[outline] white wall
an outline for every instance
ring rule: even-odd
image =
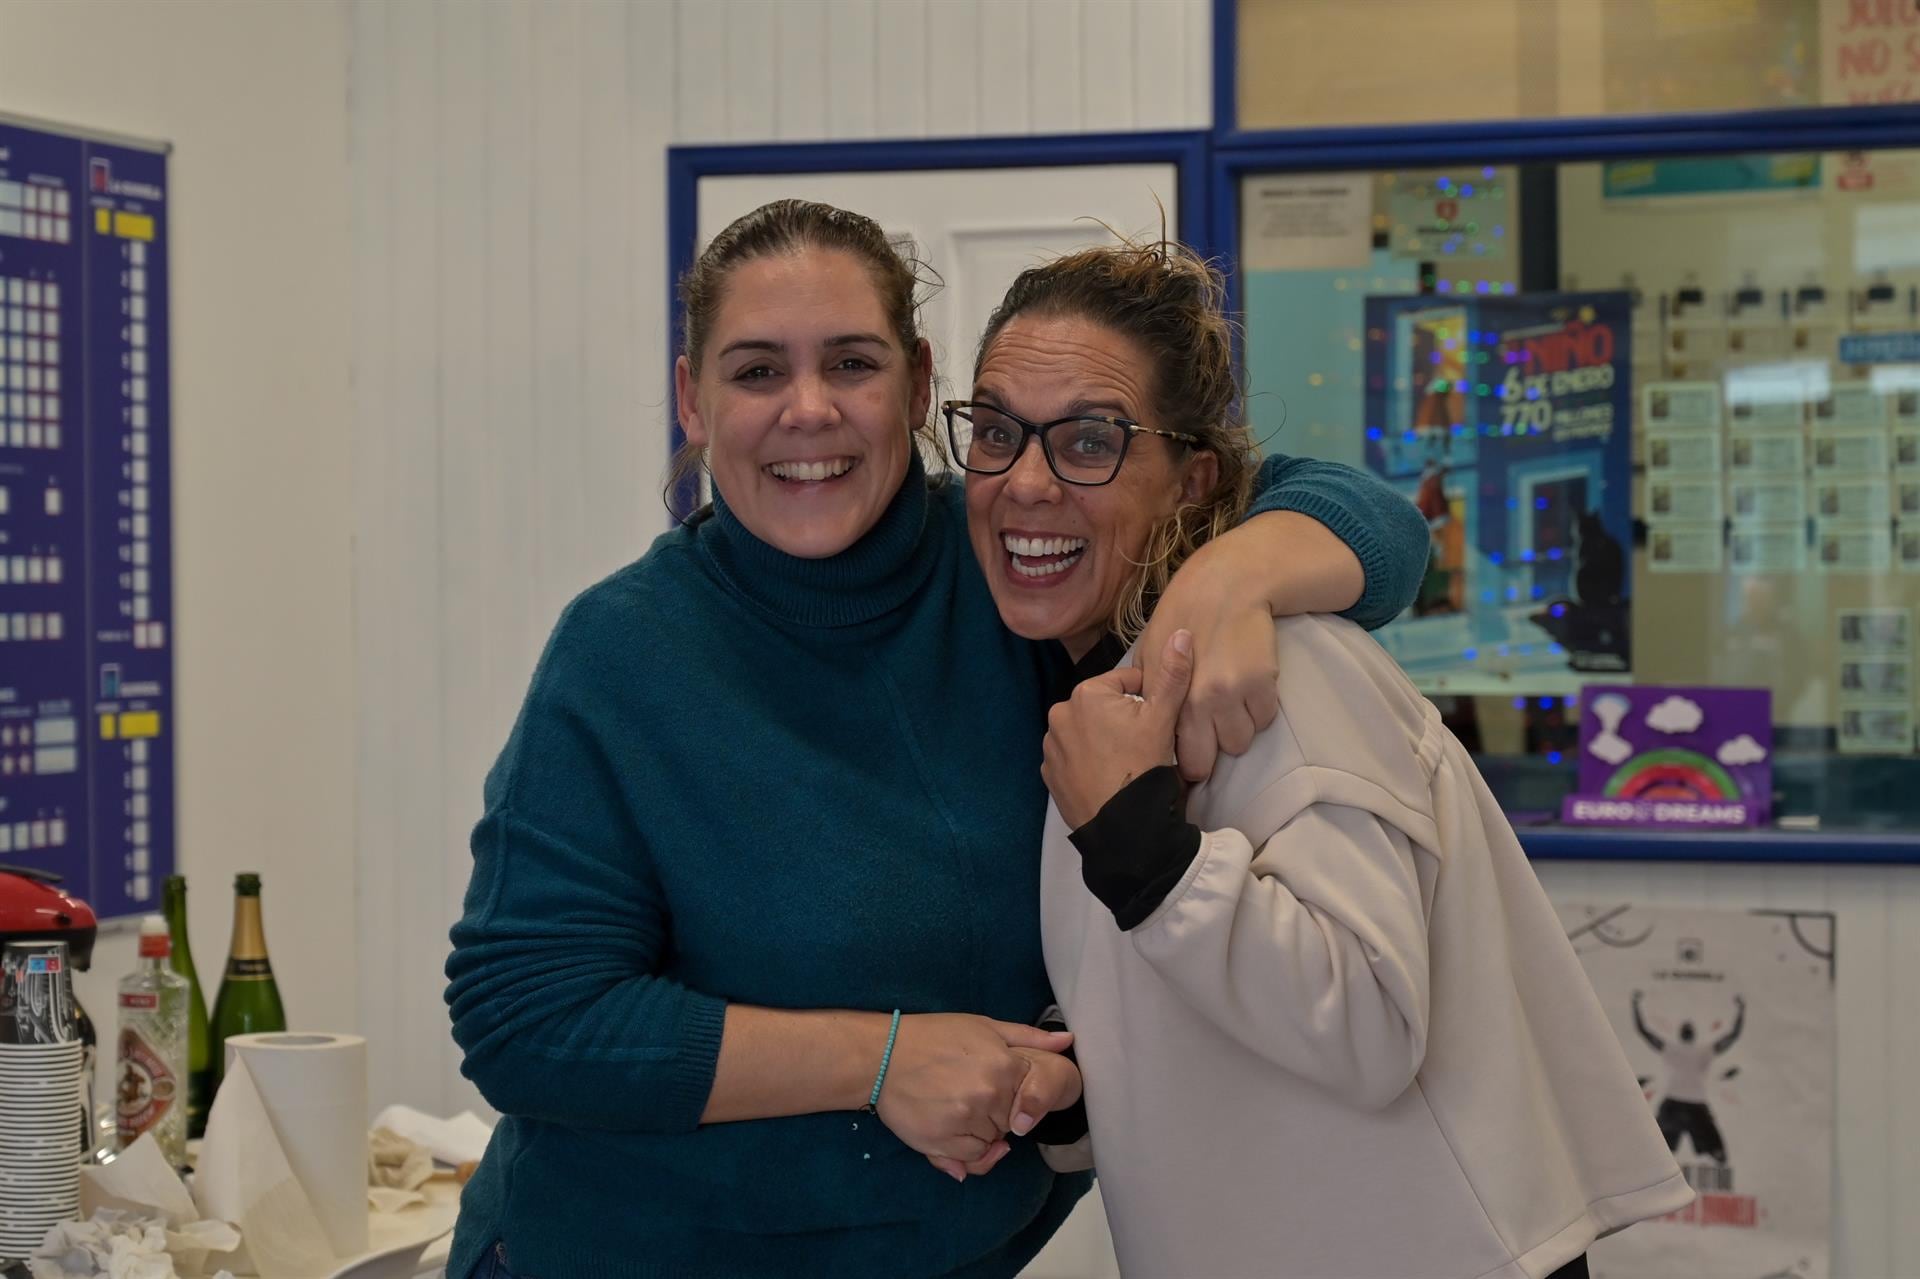
[[[174,417],[174,522],[179,860],[190,881],[195,953],[211,1000],[226,953],[233,873],[253,869],[263,874],[269,943],[291,1019],[301,1027],[352,1028],[358,1020],[350,950],[354,916],[353,831],[349,321],[351,310],[346,116],[346,11],[328,0],[289,4],[178,0],[167,3],[11,0],[0,6],[0,109],[175,143],[170,170]],[[123,930],[103,939],[80,996],[111,1034],[114,982],[135,963],[132,935]]]
[[[1209,111],[1207,0],[510,0],[478,6],[454,0],[356,0],[351,25],[354,293],[355,587],[363,1020],[373,1045],[374,1093],[437,1109],[468,1104],[441,999],[446,938],[471,866],[464,841],[479,811],[481,778],[503,741],[547,631],[567,598],[638,554],[666,524],[658,495],[668,448],[664,147],[678,141],[743,141],[1203,127]]]

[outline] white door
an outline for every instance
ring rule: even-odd
[[[1177,174],[1172,164],[1145,164],[898,172],[706,177],[698,185],[698,236],[702,245],[732,220],[766,202],[782,198],[815,199],[869,215],[891,233],[908,235],[944,283],[924,307],[924,329],[934,346],[937,375],[936,399],[965,398],[970,390],[975,345],[988,316],[1020,271],[1049,257],[1111,240],[1110,229],[1158,239],[1163,217],[1167,235],[1178,237]],[[1096,1188],[1079,1207],[1045,1251],[1022,1273],[1029,1279],[1116,1279],[1119,1273]]]

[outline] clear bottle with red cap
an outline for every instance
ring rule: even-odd
[[[165,918],[158,914],[145,916],[140,929],[138,967],[119,983],[119,1024],[115,1103],[119,1146],[123,1151],[145,1133],[152,1133],[168,1161],[176,1168],[184,1166],[188,1102],[188,1067],[190,982],[170,967],[171,941]]]

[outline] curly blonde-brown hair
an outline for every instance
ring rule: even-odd
[[[1129,240],[1072,253],[1022,272],[990,317],[976,353],[975,377],[1002,328],[1017,316],[1070,317],[1101,324],[1134,340],[1151,358],[1152,427],[1197,435],[1198,442],[1185,447],[1214,454],[1219,475],[1211,491],[1197,502],[1184,504],[1154,527],[1137,570],[1110,617],[1109,626],[1129,643],[1144,629],[1154,603],[1181,564],[1203,544],[1236,524],[1246,509],[1257,468],[1257,451],[1239,413],[1241,396],[1232,356],[1233,325],[1225,309],[1225,282],[1218,269],[1187,246],[1163,237],[1152,241]]]

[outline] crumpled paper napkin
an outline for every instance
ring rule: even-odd
[[[27,1262],[32,1279],[196,1279],[205,1274],[205,1259],[212,1253],[230,1252],[239,1242],[238,1233],[221,1221],[193,1221],[172,1229],[165,1218],[105,1207],[96,1209],[87,1220],[55,1225]],[[211,1279],[235,1279],[228,1270],[219,1270]]]
[[[375,1128],[369,1136],[369,1204],[375,1211],[390,1212],[426,1202],[426,1196],[418,1191],[434,1174],[433,1158],[430,1151],[387,1128]]]
[[[469,1110],[446,1120],[407,1106],[396,1104],[383,1109],[374,1119],[374,1127],[388,1130],[423,1147],[439,1162],[455,1166],[475,1162],[482,1158],[493,1132],[492,1126]]]
[[[189,1192],[150,1134],[143,1135],[110,1163],[81,1169],[81,1215],[88,1220],[100,1209],[117,1209],[138,1216],[163,1219],[168,1228],[176,1229],[203,1219]]]

